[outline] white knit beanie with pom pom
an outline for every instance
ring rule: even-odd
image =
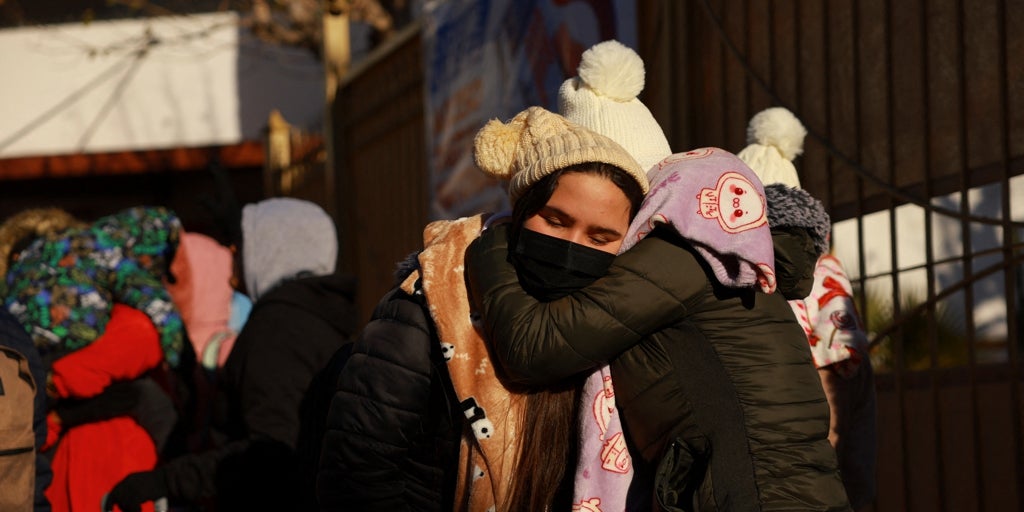
[[[747,137],[748,146],[736,155],[741,159],[758,175],[764,186],[778,183],[789,187],[800,188],[800,181],[792,160],[803,152],[803,143],[807,132],[805,128],[792,112],[782,107],[773,107],[762,111],[752,117],[748,126]]]
[[[517,114],[508,124],[492,119],[476,135],[474,141],[474,158],[477,165],[482,171],[497,178],[510,180],[509,191],[513,205],[527,189],[541,179],[557,170],[582,163],[603,163],[615,166],[636,179],[645,195],[650,187],[646,175],[631,155],[618,144],[609,138],[568,121],[563,117],[539,107],[531,107]]]
[[[643,61],[635,51],[615,40],[609,40],[595,45],[584,52],[578,70],[578,76],[564,81],[559,91],[559,112],[571,121],[608,137],[620,144],[634,157],[645,171],[649,171],[653,166],[672,153],[663,131],[649,110],[637,97],[645,86],[645,73]]]

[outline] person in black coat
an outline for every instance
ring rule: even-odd
[[[355,329],[354,279],[334,274],[337,251],[335,226],[325,212],[313,203],[289,198],[274,198],[244,207],[241,220],[241,243],[231,246],[236,256],[236,271],[233,284],[252,298],[254,307],[224,366],[214,416],[216,448],[202,453],[187,454],[172,460],[153,471],[129,475],[110,492],[108,510],[115,504],[125,511],[139,510],[139,504],[166,496],[172,502],[215,503],[217,510],[307,510],[315,507],[312,486],[299,451],[301,439],[310,426],[304,425],[303,404],[312,382]]]

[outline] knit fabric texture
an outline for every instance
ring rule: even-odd
[[[650,187],[645,173],[629,153],[613,140],[569,121],[540,107],[531,107],[517,114],[508,124],[492,119],[476,135],[474,143],[474,157],[479,168],[486,173],[501,179],[510,179],[509,189],[510,199],[513,205],[525,191],[544,177],[558,170],[578,164],[589,163],[605,163],[623,170],[639,183],[645,194]]]
[[[806,229],[811,236],[819,256],[828,252],[829,246],[829,235],[831,228],[831,220],[822,203],[803,189],[789,187],[780,183],[765,186],[764,190],[767,203],[769,225],[773,227],[797,227]]]
[[[765,186],[776,184],[799,188],[800,182],[796,169],[792,161],[803,152],[803,142],[807,132],[804,127],[791,111],[781,107],[773,107],[762,111],[752,117],[748,125],[747,137],[749,145],[738,153],[738,157],[744,161],[757,175]]]
[[[334,273],[337,256],[337,241],[334,223],[324,210],[312,202],[291,198],[273,198],[243,207],[242,219],[244,276],[248,294],[254,303],[264,294],[282,282],[303,275],[326,275]]]
[[[642,169],[648,171],[662,159],[672,154],[667,138],[650,111],[638,98],[645,84],[645,71],[643,61],[635,51],[613,39],[595,45],[583,53],[577,76],[564,81],[559,90],[558,101],[558,110],[567,119],[610,138],[623,146],[638,162]]]

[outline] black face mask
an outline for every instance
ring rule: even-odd
[[[546,302],[560,298],[587,286],[599,278],[604,276],[616,255],[523,228],[519,234],[517,243],[512,255],[512,262],[516,268],[520,283],[525,291],[538,300]]]

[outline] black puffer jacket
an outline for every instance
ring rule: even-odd
[[[442,511],[452,509],[462,417],[433,324],[424,308],[421,294],[410,295],[396,287],[380,301],[370,321],[353,345],[351,354],[338,380],[336,393],[330,405],[316,492],[322,511]]]
[[[466,273],[474,303],[483,317],[485,333],[500,364],[512,379],[528,385],[547,385],[611,360],[618,405],[640,467],[656,471],[655,496],[665,510],[849,510],[837,469],[835,455],[828,441],[828,408],[802,332],[783,295],[720,287],[701,257],[676,233],[660,228],[618,258],[606,277],[563,299],[541,304],[522,291],[508,257],[503,228],[486,231],[467,251]]]

